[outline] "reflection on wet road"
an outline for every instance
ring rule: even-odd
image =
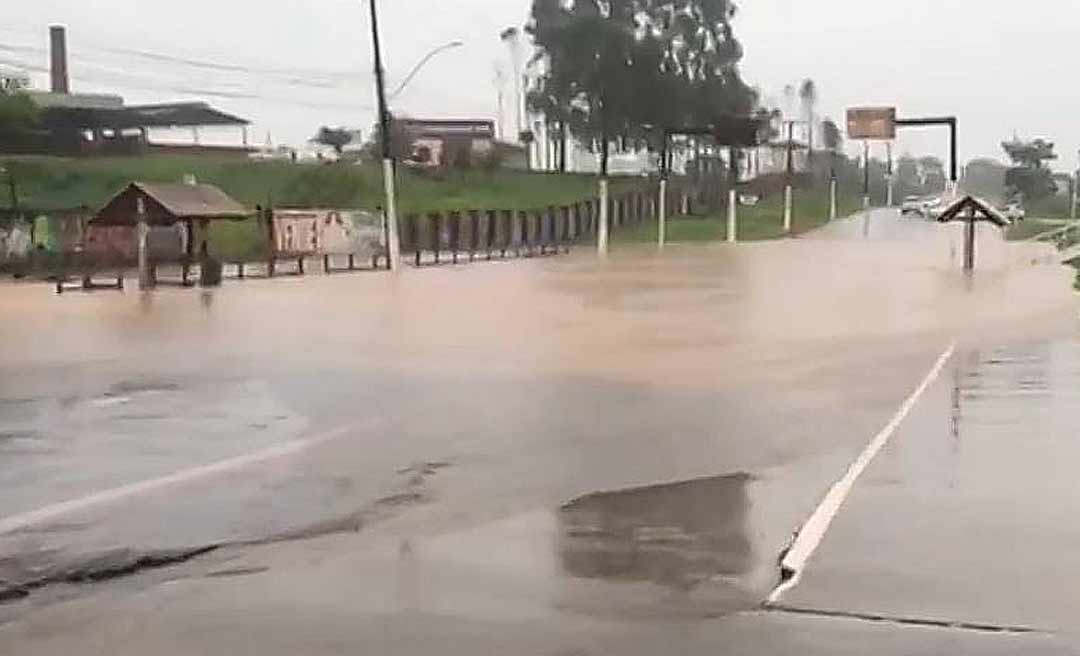
[[[792,603],[811,608],[852,608],[899,617],[930,617],[1080,634],[1072,603],[1073,591],[1080,582],[1080,563],[1069,554],[1080,539],[1075,520],[1080,508],[1076,493],[1076,462],[1080,461],[1080,339],[1029,342],[993,348],[970,349],[956,357],[953,375],[942,380],[909,420],[891,448],[877,461],[841,516]]]
[[[598,493],[574,500],[560,509],[560,549],[564,569],[575,577],[652,582],[672,588],[690,590],[702,582],[721,575],[735,576],[747,573],[752,567],[752,549],[747,533],[748,498],[746,488],[749,475],[738,475],[696,480],[608,493]]]

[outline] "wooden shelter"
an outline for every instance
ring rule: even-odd
[[[942,223],[954,221],[965,221],[964,258],[964,271],[973,271],[975,262],[975,239],[976,231],[975,226],[977,222],[989,222],[1003,228],[1011,225],[1011,221],[989,203],[981,199],[968,195],[957,200],[949,205],[936,220]]]
[[[109,201],[90,221],[90,232],[99,232],[107,241],[120,240],[129,243],[140,218],[140,208],[151,231],[151,240],[159,242],[166,240],[173,241],[167,234],[175,235],[175,247],[162,246],[167,251],[174,251],[179,256],[195,257],[207,252],[211,222],[219,221],[237,221],[251,218],[254,213],[213,185],[190,183],[176,184],[133,182]]]

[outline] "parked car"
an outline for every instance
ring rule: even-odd
[[[949,203],[943,198],[933,198],[924,201],[924,206],[923,215],[928,219],[936,221],[944,212],[949,207]]]
[[[917,196],[907,196],[903,201],[901,207],[901,215],[904,216],[911,214],[920,215],[921,217],[924,213],[924,205],[922,199]]]
[[[1025,220],[1026,216],[1026,212],[1023,206],[1017,202],[1011,202],[1001,209],[1002,214],[1011,221],[1016,222]]]

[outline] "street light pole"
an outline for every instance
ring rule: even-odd
[[[391,118],[388,112],[378,22],[376,0],[369,0],[374,56],[375,73],[382,151],[384,184],[386,200],[388,264],[391,271],[395,271],[399,268],[400,244],[398,233],[395,181],[395,168],[392,154],[391,139]]]
[[[403,92],[407,86],[420,71],[432,58],[445,51],[464,46],[464,42],[456,40],[435,48],[426,54],[414,67],[393,92],[389,93],[389,97],[392,101]]]

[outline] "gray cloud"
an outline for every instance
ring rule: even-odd
[[[745,47],[744,76],[777,98],[784,84],[809,76],[820,84],[822,113],[841,120],[845,106],[861,104],[896,104],[905,115],[956,113],[960,118],[962,156],[1001,156],[999,142],[1015,132],[1057,140],[1061,168],[1073,168],[1080,141],[1071,132],[1072,117],[1080,113],[1080,100],[1071,88],[1072,60],[1070,32],[1078,23],[1080,8],[1059,0],[1028,0],[1019,8],[990,0],[817,0],[742,0],[736,30]],[[368,128],[374,119],[366,0],[191,0],[182,6],[163,0],[13,0],[19,11],[0,28],[0,44],[17,48],[18,59],[42,67],[49,22],[69,25],[75,84],[82,90],[106,91],[119,80],[101,71],[120,68],[127,76],[154,79],[156,88],[140,89],[128,78],[123,92],[133,103],[188,98],[194,90],[210,91],[221,108],[253,118],[259,131],[271,130],[278,141],[301,142],[324,122]],[[381,0],[387,67],[391,82],[401,77],[432,47],[460,38],[467,46],[436,58],[396,102],[397,111],[431,116],[495,116],[495,64],[507,55],[497,36],[504,27],[524,22],[529,0]],[[903,133],[896,151],[945,153],[945,133],[927,131]]]

